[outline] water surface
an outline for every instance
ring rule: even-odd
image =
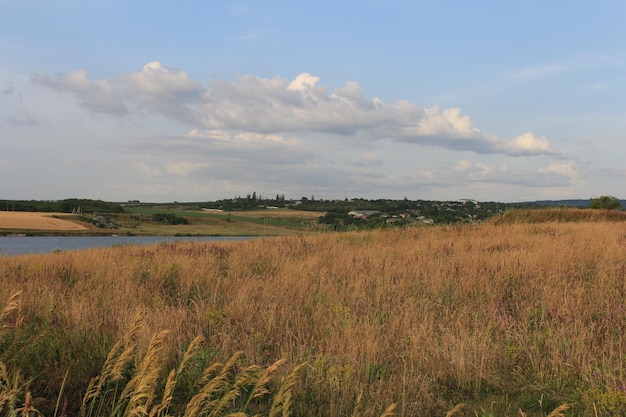
[[[251,237],[228,237],[224,236],[198,237],[158,236],[0,236],[0,255],[8,255],[48,253],[59,250],[77,250],[128,244],[137,245],[151,244],[165,242],[170,242],[179,240],[190,241],[214,241],[237,240],[247,240]]]

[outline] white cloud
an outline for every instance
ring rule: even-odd
[[[514,167],[501,164],[497,165],[480,162],[471,163],[464,160],[459,162],[453,167],[454,176],[448,176],[446,181],[457,184],[470,183],[488,183],[500,185],[515,185],[529,187],[541,187],[539,188],[569,186],[578,179],[578,172],[575,163],[571,162],[558,164],[549,164],[548,166],[536,168],[524,168],[523,165]],[[445,177],[445,172],[440,172],[436,175],[441,178]]]
[[[11,82],[5,82],[4,85],[0,91],[1,92],[5,95],[13,95],[14,91],[13,83]]]
[[[82,105],[92,112],[100,113],[123,114],[127,113],[127,109],[122,100],[120,92],[113,84],[110,80],[106,80],[90,81],[85,70],[78,70],[66,75],[61,75],[54,79],[47,74],[43,73],[36,74],[32,79],[35,83],[60,91],[72,92],[77,96]]]
[[[359,159],[350,157],[346,160],[349,164],[357,167],[368,168],[374,167],[383,165],[379,155],[375,152],[363,152]]]
[[[425,169],[420,169],[416,171],[415,175],[419,178],[428,179],[432,179],[434,176],[433,172],[431,170]]]
[[[504,174],[508,172],[508,168],[505,166],[496,166],[480,163],[476,164],[477,171],[477,175],[481,177],[487,176],[493,174]]]
[[[369,163],[379,164],[380,163],[380,159],[376,153],[374,152],[367,152],[363,153],[363,160],[368,162]]]
[[[135,106],[138,111],[162,115],[195,128],[210,131],[234,131],[243,136],[230,136],[231,139],[259,142],[260,139],[284,143],[277,135],[287,132],[294,136],[306,133],[323,133],[340,137],[356,135],[372,141],[384,139],[412,144],[436,146],[453,150],[467,150],[482,154],[497,153],[517,156],[555,153],[546,137],[535,137],[530,131],[508,142],[483,132],[474,126],[470,117],[457,108],[441,109],[434,107],[425,109],[407,101],[386,103],[379,99],[365,97],[358,83],[350,81],[330,94],[319,78],[308,73],[301,73],[291,81],[280,77],[266,78],[250,75],[241,76],[231,81],[213,82],[209,88],[204,88],[184,71],[164,66],[157,62],[145,64],[142,71],[108,80],[91,81],[83,69],[53,79],[45,73],[34,77],[35,83],[58,90],[74,93],[82,105],[95,112],[122,114],[127,112],[127,106]]]
[[[22,117],[16,117],[11,115],[7,115],[5,119],[8,124],[14,126],[25,126],[36,127],[45,124],[40,120],[36,118],[29,115],[25,115]]]
[[[169,162],[166,164],[167,172],[171,174],[184,177],[189,176],[193,172],[199,169],[206,167],[208,165],[205,163],[199,163],[187,161],[180,161],[176,162]]]
[[[546,167],[538,170],[538,172],[548,174],[552,174],[574,178],[574,177],[578,176],[578,171],[574,163],[564,163],[560,164],[551,164]]]
[[[179,100],[184,101],[188,99],[198,97],[201,90],[200,84],[190,79],[186,73],[180,70],[163,66],[158,62],[152,62],[145,65],[141,72],[136,72],[120,79],[128,85],[128,87],[149,102],[154,104],[154,100]]]
[[[204,138],[234,143],[239,142],[244,142],[250,144],[255,143],[259,144],[268,143],[291,145],[295,145],[299,143],[298,139],[294,138],[290,139],[278,134],[266,134],[251,132],[247,132],[235,133],[227,131],[217,130],[209,130],[201,131],[197,129],[194,129],[187,134],[191,137]]]
[[[417,133],[421,136],[447,136],[463,138],[471,138],[480,134],[480,131],[473,126],[469,116],[461,115],[461,110],[457,108],[446,109],[442,111],[437,107],[426,109],[426,116],[420,122],[417,129]]]
[[[297,91],[306,91],[312,89],[319,80],[319,77],[315,77],[308,73],[301,73],[292,81],[291,81],[287,87],[288,90]]]
[[[459,161],[455,166],[454,169],[456,172],[460,172],[467,171],[471,166],[470,162],[469,162],[465,160],[461,160],[463,161]]]
[[[316,158],[318,153],[299,141],[272,134],[261,134],[242,132],[192,130],[188,135],[164,135],[150,136],[126,142],[117,146],[117,150],[126,154],[136,155],[139,160],[144,162],[143,166],[135,165],[141,172],[152,175],[163,174],[171,174],[179,176],[189,176],[209,171],[213,174],[239,176],[245,171],[259,168],[275,170],[277,166],[282,167],[303,164],[312,159]]]
[[[506,146],[510,151],[511,154],[542,154],[555,153],[551,148],[549,141],[544,137],[536,138],[532,132],[527,132],[518,136],[506,144]]]
[[[162,176],[162,172],[150,166],[145,162],[136,162],[133,164],[136,170],[143,174],[145,174],[151,176]]]
[[[188,134],[188,136],[192,137],[205,138],[209,138],[217,140],[227,141],[231,140],[232,135],[228,131],[214,130],[206,130],[202,131],[197,129],[192,129]]]
[[[235,135],[234,138],[237,141],[252,142],[261,143],[270,142],[282,144],[296,144],[298,139],[287,139],[281,135],[273,134],[264,134],[252,132],[243,132]]]

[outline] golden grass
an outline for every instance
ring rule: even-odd
[[[513,224],[518,223],[522,224],[556,222],[604,222],[608,221],[621,222],[626,222],[626,211],[620,210],[589,209],[575,208],[544,208],[542,209],[513,209],[507,210],[504,214],[493,217],[488,221],[498,224]]]
[[[241,370],[236,370],[242,352],[237,352],[223,365],[218,362],[208,365],[196,383],[197,393],[186,403],[179,400],[175,403],[174,395],[177,383],[185,374],[185,369],[200,349],[203,341],[203,337],[197,337],[187,349],[179,365],[170,371],[163,386],[159,383],[163,368],[164,341],[168,331],[162,331],[153,336],[143,357],[136,356],[124,359],[126,365],[132,368],[132,377],[120,383],[118,378],[106,380],[112,374],[109,362],[118,353],[117,344],[111,351],[100,374],[93,379],[83,398],[80,416],[118,415],[123,416],[171,416],[171,406],[185,407],[179,415],[192,417],[199,416],[218,416],[222,415],[248,417],[247,410],[251,403],[260,398],[272,395],[266,387],[274,379],[276,372],[285,361],[278,361],[264,370],[258,366],[253,365]],[[280,416],[288,416],[290,412],[288,401],[296,381],[305,365],[304,363],[293,370],[280,385],[268,413],[271,417],[276,404],[280,404]],[[135,329],[134,325],[124,339],[127,343]],[[29,397],[28,391],[25,397],[26,404]],[[102,394],[102,388],[106,389],[108,393]],[[129,359],[134,359],[134,366]],[[119,382],[114,386],[110,385]]]
[[[0,229],[36,230],[57,231],[72,231],[87,230],[86,226],[72,221],[59,218],[52,216],[67,216],[67,214],[59,213],[22,212],[5,211],[0,211]]]
[[[381,415],[392,411],[398,415],[512,415],[544,416],[552,412],[575,416],[617,415],[626,413],[626,339],[626,229],[619,223],[491,224],[284,237],[238,242],[170,243],[144,247],[121,247],[43,255],[0,257],[0,301],[22,290],[18,325],[16,310],[7,313],[0,362],[10,361],[28,377],[39,376],[30,386],[41,396],[59,386],[70,369],[67,393],[83,393],[91,379],[100,373],[100,363],[114,363],[131,345],[140,351],[153,351],[161,364],[187,362],[187,373],[200,364],[222,363],[202,377],[221,393],[219,400],[206,393],[187,403],[190,415],[210,405],[224,410],[244,397],[224,381],[243,360],[256,364],[246,374],[260,375],[283,358],[291,364],[305,364],[306,370],[276,410],[286,403],[294,416]],[[146,400],[166,406],[181,400],[175,390],[166,395],[138,390],[131,408],[146,411]],[[206,341],[195,352],[195,365],[186,356],[187,344],[199,335]],[[140,310],[144,321],[130,339],[124,335]],[[158,379],[164,385],[181,374],[160,373]],[[270,385],[253,386],[249,392],[265,393]],[[47,341],[40,344],[29,337],[36,331]],[[105,359],[117,340],[122,340],[111,359]],[[151,343],[165,329],[169,335]],[[453,408],[463,402],[463,410]]]

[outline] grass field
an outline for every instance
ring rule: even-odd
[[[156,234],[167,235],[182,234],[217,235],[275,236],[309,232],[314,231],[318,226],[318,219],[325,213],[315,212],[309,212],[287,209],[226,212],[203,210],[198,211],[178,210],[164,210],[160,208],[128,208],[129,215],[116,217],[128,232],[136,234]],[[151,222],[139,222],[135,220],[138,215],[148,218],[154,213],[174,213],[189,220],[189,225],[169,226]]]
[[[309,221],[317,221],[319,217],[324,215],[325,212],[286,209],[270,209],[246,211],[244,212],[247,217],[275,219],[288,219],[290,220],[297,219]]]
[[[7,305],[0,318],[0,398],[13,398],[16,409],[25,403],[27,390],[45,415],[54,415],[55,404],[67,402],[68,415],[78,414],[93,377],[112,375],[104,362],[118,364],[122,372],[87,402],[96,406],[90,415],[118,415],[107,407],[155,409],[155,415],[166,415],[159,407],[169,385],[173,393],[168,414],[181,416],[207,381],[221,387],[210,400],[225,405],[216,415],[271,415],[278,398],[287,399],[292,416],[379,416],[394,403],[396,416],[442,416],[459,404],[458,416],[545,416],[565,403],[560,415],[592,417],[626,415],[626,224],[600,221],[574,223],[491,224],[287,236],[241,242],[199,243],[180,242],[138,247],[130,246],[43,255],[0,257],[0,307]],[[264,372],[271,374],[265,394],[249,399],[257,384]],[[133,403],[129,393],[139,382],[150,393]],[[142,313],[141,325],[133,325],[138,312]]]

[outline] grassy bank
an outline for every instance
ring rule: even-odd
[[[0,358],[9,376],[20,370],[22,393],[27,387],[48,416],[53,414],[58,400],[70,410],[78,410],[92,377],[103,374],[102,367],[116,341],[133,340],[136,357],[124,366],[118,384],[130,383],[148,356],[161,365],[154,380],[155,392],[164,392],[169,369],[178,369],[195,337],[201,337],[175,387],[170,413],[181,416],[201,384],[204,368],[219,363],[213,371],[219,375],[236,353],[227,378],[234,386],[238,374],[252,364],[260,374],[281,360],[267,387],[270,394],[256,398],[245,414],[268,414],[292,370],[299,368],[297,382],[290,386],[289,409],[295,416],[328,416],[381,415],[394,403],[396,416],[441,416],[458,404],[467,404],[457,415],[476,416],[518,416],[520,409],[529,416],[545,416],[561,404],[570,404],[567,415],[585,416],[626,414],[626,311],[623,301],[626,295],[626,230],[621,222],[533,224],[490,224],[283,237],[240,242],[200,243],[177,242],[145,247],[125,247],[0,258],[0,304],[21,290],[14,307],[1,319]],[[219,414],[237,410],[255,388],[247,387]],[[154,356],[154,337],[164,331]],[[139,311],[143,317],[141,326],[132,326]]]

